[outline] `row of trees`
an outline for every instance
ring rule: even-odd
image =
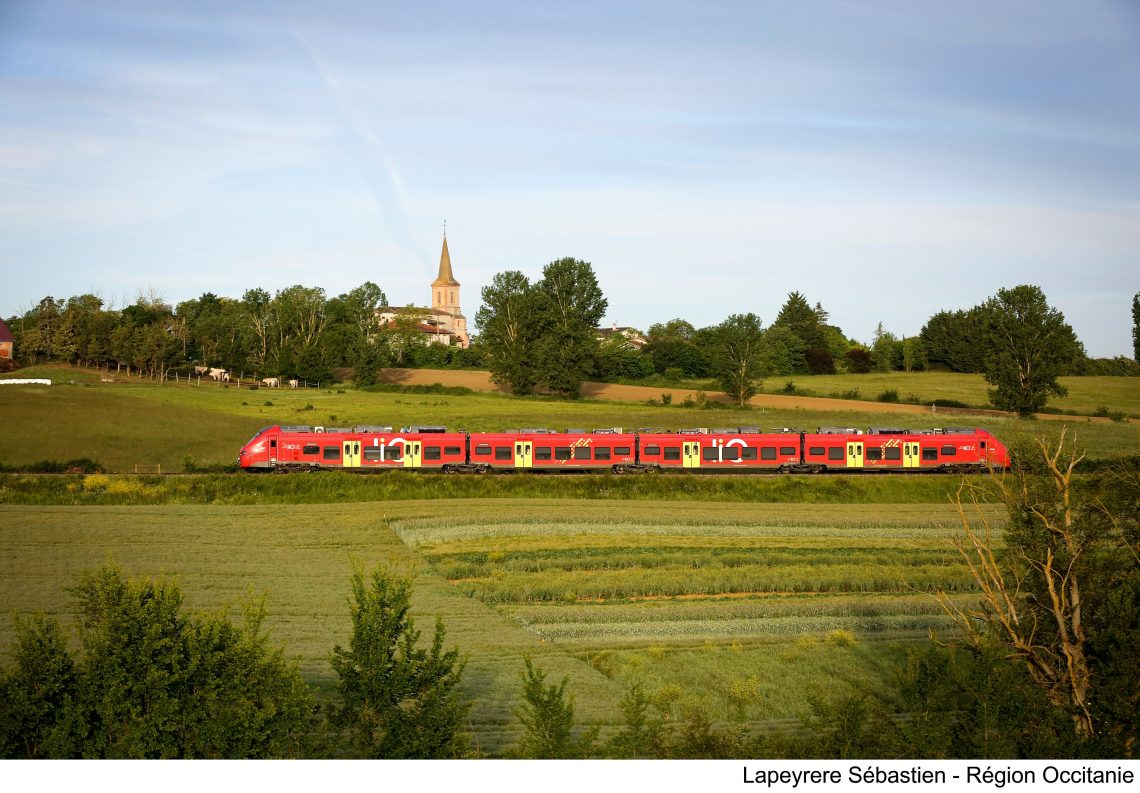
[[[346,293],[330,298],[322,289],[295,285],[272,294],[262,289],[249,289],[238,300],[208,293],[173,307],[156,295],[140,295],[134,303],[118,310],[106,305],[100,297],[88,294],[64,299],[46,297],[30,310],[9,320],[19,360],[27,365],[56,359],[89,366],[128,366],[158,380],[169,370],[205,365],[252,374],[294,376],[310,380],[329,380],[334,369],[354,366],[373,373],[383,365],[449,366],[461,362],[478,365],[478,354],[440,345],[423,345],[417,316],[408,314],[389,326],[377,326],[376,309],[388,302],[382,290],[375,283],[367,282]]]
[[[559,395],[576,396],[584,379],[715,378],[732,398],[741,403],[757,391],[763,377],[933,368],[986,374],[994,406],[1028,415],[1041,409],[1049,397],[1064,395],[1056,378],[1068,374],[1140,375],[1140,367],[1133,359],[1091,360],[1061,313],[1049,306],[1040,288],[1026,285],[1003,290],[971,310],[935,313],[917,336],[899,339],[880,324],[868,346],[847,338],[818,301],[813,307],[802,293],[792,292],[767,329],[755,314],[734,314],[718,325],[698,329],[682,318],[650,326],[643,348],[616,333],[601,342],[597,328],[608,307],[590,263],[566,257],[549,263],[536,283],[517,271],[500,272],[484,290],[476,321],[481,333],[469,350],[425,343],[415,313],[406,313],[392,325],[378,326],[377,309],[387,302],[384,293],[371,281],[331,299],[320,289],[296,285],[273,294],[252,288],[238,300],[208,294],[172,307],[151,294],[116,312],[93,294],[58,300],[48,297],[23,315],[10,319],[19,358],[27,363],[57,359],[98,366],[127,365],[160,380],[169,369],[208,364],[239,372],[328,380],[335,369],[353,369],[357,384],[371,385],[382,366],[485,367],[515,394],[529,394],[539,387]],[[1133,299],[1134,339],[1140,339],[1140,293]]]

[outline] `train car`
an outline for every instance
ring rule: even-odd
[[[406,469],[451,472],[528,471],[634,472],[639,471],[823,473],[870,471],[912,473],[932,471],[973,471],[1010,466],[1008,450],[989,431],[973,428],[919,429],[822,427],[811,433],[793,429],[779,429],[764,433],[754,428],[624,432],[619,428],[557,432],[537,429],[489,433],[450,432],[444,427],[417,426],[396,430],[385,425],[332,428],[301,426],[272,426],[263,429],[241,449],[237,463],[245,470],[279,472],[336,469],[367,471]]]
[[[567,471],[611,471],[620,473],[635,466],[637,439],[635,434],[622,432],[620,428],[558,432],[547,430],[527,429],[494,433],[471,433],[470,438],[470,452],[469,467],[480,472],[496,470]]]
[[[941,428],[922,430],[887,428],[870,428],[865,431],[852,428],[823,427],[812,433],[803,434],[803,463],[798,469],[806,472],[839,471],[888,471],[897,472],[948,471],[968,471],[1009,467],[1009,456],[1005,446],[986,430],[974,428]]]
[[[275,426],[264,428],[241,449],[238,462],[242,469],[283,472],[306,470],[343,469],[348,470],[428,469],[449,470],[464,467],[467,457],[466,432],[448,432],[444,427],[412,427],[396,431],[392,427],[367,425],[348,428],[334,428],[299,426]]]
[[[741,427],[724,429],[700,429],[680,430],[675,433],[645,432],[639,434],[639,464],[652,469],[670,470],[677,469],[695,472],[790,471],[801,463],[801,435],[795,430],[780,430],[762,434],[758,428]]]

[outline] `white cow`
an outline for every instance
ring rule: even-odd
[[[223,375],[227,374],[225,370],[220,368],[208,368],[208,376],[215,380],[215,381],[219,381],[223,379]]]
[[[279,379],[275,377],[262,378],[261,383],[264,385],[271,388],[279,388]]]
[[[299,386],[299,381],[295,378],[289,380],[288,383],[291,388],[295,389]]]
[[[200,376],[209,372],[209,368],[205,366],[195,366],[194,371],[196,375]]]
[[[230,382],[230,373],[227,371],[223,371],[220,378],[222,382]]]

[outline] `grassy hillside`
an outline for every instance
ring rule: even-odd
[[[893,390],[905,401],[927,405],[937,400],[949,400],[983,408],[988,406],[988,385],[981,374],[964,374],[941,372],[885,373],[770,377],[764,383],[765,392],[777,392],[789,382],[793,382],[798,392],[822,396],[838,396],[858,391],[861,398],[874,399],[886,391]],[[1099,409],[1140,417],[1140,378],[1116,377],[1063,377],[1058,380],[1069,391],[1066,397],[1049,399],[1047,408],[1093,416]]]
[[[439,424],[476,431],[524,427],[658,427],[665,428],[755,425],[764,428],[792,426],[811,430],[818,425],[923,427],[965,423],[986,428],[1008,442],[1036,435],[1056,436],[1067,424],[1094,460],[1135,453],[1140,446],[1140,424],[1097,422],[1077,418],[1067,422],[1027,422],[1001,417],[954,417],[883,413],[756,408],[737,409],[722,405],[704,409],[594,400],[565,401],[539,397],[518,398],[497,394],[464,395],[360,392],[349,387],[319,390],[259,390],[166,384],[161,386],[135,381],[101,384],[94,375],[76,370],[41,369],[34,373],[54,378],[56,386],[0,387],[0,413],[5,419],[5,443],[0,450],[0,464],[12,465],[89,456],[115,471],[133,471],[136,464],[161,464],[164,471],[180,470],[186,456],[201,464],[232,464],[241,445],[260,427],[278,423],[342,426],[358,424]]]

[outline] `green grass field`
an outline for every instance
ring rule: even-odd
[[[1027,422],[1003,417],[929,417],[907,413],[809,412],[804,410],[738,409],[722,406],[706,410],[590,400],[561,401],[548,398],[518,398],[495,394],[450,396],[397,393],[367,393],[348,388],[294,391],[137,383],[100,384],[95,376],[80,370],[42,368],[25,374],[51,376],[58,385],[0,388],[0,414],[6,418],[5,443],[0,450],[0,464],[11,465],[89,457],[113,471],[132,472],[137,465],[160,465],[165,472],[182,470],[186,457],[205,465],[232,464],[241,445],[263,426],[279,423],[333,426],[438,424],[475,431],[541,426],[559,429],[570,427],[656,427],[661,428],[742,426],[814,428],[819,425],[924,427],[964,423],[986,428],[1008,443],[1040,435],[1055,438],[1065,426],[1087,450],[1092,460],[1134,454],[1140,449],[1140,423],[1115,423],[1076,418],[1069,421]],[[1106,378],[1131,382],[1137,379]]]
[[[824,397],[833,396],[838,397],[857,390],[861,399],[874,400],[885,391],[894,390],[901,400],[915,404],[929,404],[936,400],[950,400],[980,408],[990,407],[987,394],[989,387],[981,374],[965,374],[946,372],[892,372],[859,374],[773,376],[763,380],[763,392],[780,394],[788,382],[793,383],[797,393]],[[1068,396],[1049,398],[1047,409],[1086,415],[1095,415],[1099,408],[1140,419],[1140,377],[1090,377],[1061,377],[1058,382],[1068,390]],[[710,381],[701,381],[692,385],[714,391],[717,385]]]
[[[945,539],[957,520],[950,505],[788,505],[474,499],[385,502],[337,505],[245,506],[46,507],[0,506],[0,603],[9,615],[41,610],[71,620],[67,588],[83,570],[114,560],[129,574],[177,577],[189,608],[213,611],[264,594],[272,638],[301,660],[302,672],[322,693],[331,691],[330,650],[348,639],[348,580],[353,564],[382,565],[415,575],[414,613],[426,630],[437,613],[444,619],[449,639],[469,657],[464,689],[477,704],[470,721],[477,747],[494,755],[518,739],[515,716],[522,659],[528,653],[557,679],[569,675],[580,722],[604,727],[621,723],[616,706],[627,683],[639,679],[664,713],[700,702],[715,719],[781,727],[805,714],[810,693],[864,687],[889,691],[891,665],[904,645],[948,624],[929,593],[939,586],[968,594],[967,582]],[[11,622],[0,623],[0,648],[11,646]]]

